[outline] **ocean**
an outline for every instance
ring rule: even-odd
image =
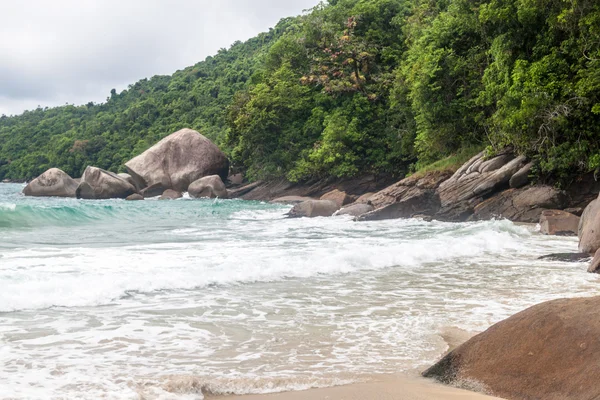
[[[288,206],[238,200],[180,200],[131,202],[120,200],[95,201],[22,197],[20,184],[0,184],[0,399],[201,399],[207,394],[234,393],[264,393],[329,386],[366,380],[376,375],[403,372],[415,374],[433,363],[448,349],[443,333],[452,328],[476,333],[529,306],[554,298],[596,295],[600,277],[586,273],[586,264],[537,260],[544,254],[577,251],[577,238],[540,236],[536,226],[516,225],[508,221],[452,223],[399,220],[357,223],[348,218],[285,219]]]

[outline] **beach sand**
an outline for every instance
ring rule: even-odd
[[[421,378],[418,370],[410,373],[391,375],[382,375],[373,377],[369,382],[346,385],[328,388],[312,389],[304,391],[254,395],[219,396],[214,399],[221,400],[491,400],[499,398],[442,385],[432,380]],[[440,333],[448,345],[450,351],[454,349],[474,336],[477,332],[470,332],[454,327],[447,327]]]
[[[426,379],[405,375],[386,375],[368,382],[335,387],[295,392],[291,392],[263,395],[230,396],[218,397],[219,400],[490,400],[499,398],[445,386]]]

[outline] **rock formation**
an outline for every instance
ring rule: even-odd
[[[27,196],[46,197],[76,197],[76,192],[78,185],[77,181],[72,178],[63,171],[57,168],[51,168],[29,183],[23,190],[23,194]]]
[[[77,198],[86,199],[105,199],[120,198],[124,199],[136,192],[135,188],[125,180],[116,174],[96,167],[88,166],[84,172],[79,186],[76,191]]]
[[[556,210],[546,210],[541,213],[540,223],[541,233],[547,235],[573,236],[577,236],[578,232],[578,226],[581,219],[577,216],[564,211]]]
[[[140,155],[124,164],[138,187],[148,187],[159,183],[165,188],[182,192],[187,191],[190,184],[205,176],[218,175],[224,180],[228,177],[229,163],[227,158],[216,145],[199,133],[190,129],[183,129],[168,136]]]
[[[319,217],[329,217],[333,215],[340,207],[334,202],[330,200],[309,200],[298,204],[297,203],[287,215],[291,218],[295,218],[306,217],[310,218]]]
[[[358,220],[379,220],[401,218],[409,218],[415,215],[427,215],[431,216],[437,213],[440,208],[440,200],[435,190],[452,174],[445,171],[435,171],[437,172],[428,173],[423,176],[415,175],[404,179],[370,196],[368,201],[376,209],[369,213],[359,216]]]
[[[188,189],[189,195],[193,198],[217,198],[228,199],[228,193],[226,188],[221,178],[217,175],[213,175],[211,176],[204,177],[195,181],[190,185]]]
[[[515,315],[495,325],[451,352],[431,368],[424,372],[424,376],[434,378],[444,383],[456,385],[475,383],[481,385],[491,394],[508,399],[579,400],[600,398],[600,386],[592,377],[600,375],[600,318],[596,318],[600,304],[600,297],[592,298],[564,299],[543,303]]]

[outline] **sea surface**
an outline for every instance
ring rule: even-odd
[[[460,224],[406,220],[358,223],[346,218],[286,219],[282,216],[290,207],[237,200],[190,200],[134,202],[23,198],[20,184],[0,184],[0,399],[201,399],[209,393],[263,393],[328,386],[359,381],[377,374],[421,370],[435,361],[449,348],[442,336],[449,329],[480,331],[522,309],[545,300],[598,294],[599,277],[585,273],[585,264],[538,261],[538,257],[549,253],[577,251],[577,239],[541,236],[535,226],[519,226],[505,220]]]

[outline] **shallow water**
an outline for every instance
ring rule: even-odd
[[[553,252],[576,252],[577,239],[539,236],[535,227],[518,226],[506,221],[455,224],[409,220],[356,223],[346,218],[282,219],[287,207],[256,202],[184,199],[166,202],[89,201],[25,198],[19,195],[23,185],[0,184],[0,398],[202,399],[204,393],[256,393],[309,388],[356,381],[374,374],[416,370],[434,362],[448,347],[440,335],[450,326],[476,332],[526,307],[549,299],[597,294],[598,276],[586,274],[584,264],[538,261],[536,257]]]

